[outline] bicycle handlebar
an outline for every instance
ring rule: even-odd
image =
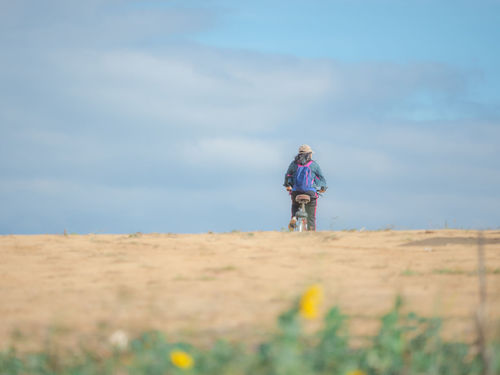
[[[322,194],[324,194],[328,188],[329,187],[322,187],[319,189],[315,188],[315,192],[321,195]],[[292,192],[292,186],[285,186],[286,190],[290,193]]]

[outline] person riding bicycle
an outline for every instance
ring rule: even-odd
[[[292,202],[292,217],[289,224],[289,229],[294,230],[297,220],[295,215],[300,206],[295,199],[298,194],[308,194],[311,198],[309,203],[305,206],[308,217],[308,230],[315,231],[316,227],[316,213],[318,193],[326,192],[327,186],[326,180],[321,171],[319,164],[312,159],[312,155],[313,151],[309,145],[305,144],[299,147],[299,151],[289,166],[285,175],[284,186],[291,196]]]

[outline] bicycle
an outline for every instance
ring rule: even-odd
[[[300,206],[296,213],[292,218],[289,226],[289,230],[294,231],[303,232],[308,230],[308,215],[305,208],[305,205],[310,202],[311,198],[309,194],[300,194],[295,197],[295,201],[300,204]],[[318,197],[322,195],[320,194],[326,190],[317,190]]]

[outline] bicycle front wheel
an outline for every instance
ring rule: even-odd
[[[297,224],[297,229],[299,232],[303,232],[307,230],[307,220],[304,218],[300,218]]]

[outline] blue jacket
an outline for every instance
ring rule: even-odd
[[[319,190],[323,187],[325,191],[327,187],[327,182],[323,175],[321,170],[319,164],[314,161],[310,164],[311,171],[313,178],[313,187]],[[294,186],[294,182],[295,174],[297,170],[297,165],[295,161],[292,161],[288,168],[287,172],[286,172],[283,186]]]

